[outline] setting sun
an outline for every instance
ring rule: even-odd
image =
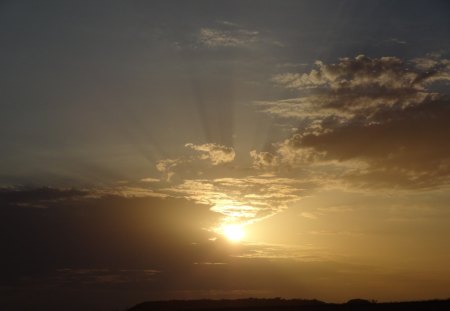
[[[237,242],[238,241],[242,240],[245,234],[241,226],[237,225],[228,225],[223,228],[223,232],[224,234],[229,240]]]

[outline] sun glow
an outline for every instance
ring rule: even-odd
[[[229,225],[227,225],[223,227],[223,234],[230,240],[236,242],[241,241],[245,234],[242,228],[242,226],[233,224]]]

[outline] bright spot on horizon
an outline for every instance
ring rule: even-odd
[[[223,234],[227,237],[226,238],[234,242],[236,242],[241,241],[245,234],[242,228],[242,226],[234,224],[230,224],[232,225],[228,225],[224,226],[223,230]]]

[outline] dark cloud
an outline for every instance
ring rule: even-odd
[[[450,100],[447,94],[430,90],[438,83],[447,83],[450,79],[450,70],[449,61],[435,56],[417,59],[407,62],[395,57],[370,58],[360,55],[353,59],[345,57],[335,64],[316,63],[317,68],[308,73],[278,75],[273,80],[287,87],[298,89],[302,92],[309,90],[303,97],[286,101],[259,103],[266,113],[279,117],[299,119],[302,125],[297,133],[285,141],[274,145],[276,149],[271,155],[260,153],[252,153],[256,166],[261,166],[266,158],[271,160],[265,166],[284,164],[300,167],[310,164],[331,163],[335,166],[348,166],[351,161],[360,165],[349,169],[342,169],[332,178],[340,178],[368,186],[389,186],[426,188],[447,184],[450,178],[450,149],[446,141],[450,134]]]
[[[174,251],[179,253],[180,258],[188,258],[191,243],[209,239],[210,234],[202,229],[203,224],[214,221],[214,213],[209,212],[207,207],[192,204],[182,200],[149,198],[129,198],[110,195],[98,198],[88,198],[77,200],[61,200],[48,206],[44,209],[29,207],[16,207],[3,203],[0,210],[2,223],[2,244],[6,245],[2,256],[3,268],[12,265],[27,270],[70,267],[74,268],[97,267],[108,268],[124,265],[145,268],[161,268]],[[37,203],[31,202],[29,206],[33,206]]]
[[[448,122],[450,115],[449,102],[435,102],[399,111],[381,112],[377,113],[376,118],[379,122],[367,125],[356,122],[347,124],[331,131],[320,135],[307,135],[302,137],[301,145],[326,154],[325,158],[343,161],[358,159],[367,162],[369,166],[366,171],[358,173],[358,177],[366,176],[366,183],[372,182],[376,184],[381,182],[386,186],[391,185],[419,187],[434,186],[448,182],[450,175],[450,149],[447,141],[450,134],[450,126]],[[379,180],[382,175],[386,175],[384,179]]]
[[[84,191],[72,190],[71,195],[61,190],[37,189],[33,190],[3,189],[0,207],[0,242],[2,246],[0,289],[0,304],[17,295],[20,301],[36,292],[52,290],[83,290],[85,295],[97,290],[146,288],[151,289],[176,287],[175,276],[182,272],[186,275],[194,262],[214,262],[227,257],[227,248],[220,249],[208,239],[213,235],[202,228],[215,221],[215,213],[210,212],[207,206],[194,204],[184,200],[154,198],[148,197],[134,198],[109,195],[101,197],[84,197],[72,201],[72,195],[85,194]],[[42,204],[42,198],[46,199],[46,208],[34,208],[37,204]],[[49,297],[44,305],[58,299]],[[29,204],[25,205],[16,204],[25,201]]]
[[[74,188],[64,189],[48,187],[33,188],[19,187],[21,188],[13,187],[5,188],[0,188],[0,204],[8,206],[26,206],[28,205],[38,207],[46,207],[46,204],[57,201],[62,200],[74,199],[83,197],[89,194],[89,192],[85,190],[75,189]]]

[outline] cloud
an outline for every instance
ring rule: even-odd
[[[196,37],[198,44],[209,49],[228,48],[246,48],[258,45],[274,46],[283,47],[283,43],[275,39],[269,33],[262,33],[256,30],[247,29],[236,23],[228,21],[217,21],[212,27],[201,27],[196,35]]]
[[[90,191],[72,188],[65,188],[43,187],[36,188],[20,187],[5,187],[0,189],[0,204],[7,206],[18,206],[41,207],[46,207],[48,204],[55,203],[66,200],[73,200],[83,198],[90,195]]]
[[[307,73],[286,73],[274,77],[274,82],[286,88],[297,89],[302,96],[292,99],[255,103],[260,110],[275,117],[294,120],[298,125],[298,132],[281,142],[273,143],[270,150],[252,151],[251,155],[255,167],[271,169],[285,165],[298,169],[307,166],[318,167],[322,164],[329,164],[334,167],[329,173],[330,180],[337,179],[366,187],[380,186],[385,187],[427,188],[445,185],[450,182],[450,149],[446,141],[450,134],[450,100],[447,94],[437,92],[450,81],[450,61],[434,55],[424,58],[420,58],[407,62],[395,57],[370,58],[360,55],[354,58],[341,58],[337,64],[327,64],[320,61],[316,62],[316,68]],[[439,89],[434,86],[441,85]]]
[[[294,134],[289,138],[277,143],[272,143],[272,151],[263,151],[259,152],[255,150],[250,151],[250,155],[253,160],[253,167],[259,169],[263,169],[275,171],[285,168],[288,169],[295,168],[299,169],[317,163],[324,158],[324,153],[305,146],[301,148],[301,141],[303,136],[299,134]]]
[[[156,169],[163,174],[163,178],[167,181],[171,181],[172,177],[176,174],[172,171],[181,164],[185,163],[184,159],[177,158],[179,159],[165,159],[157,161],[156,165]]]
[[[236,28],[235,24],[227,24],[224,26],[229,26],[228,29],[206,28],[201,28],[198,34],[198,41],[203,45],[209,48],[228,47],[242,47],[253,43],[258,41],[258,36],[260,34],[256,31],[252,31],[243,29]]]
[[[205,224],[215,222],[218,216],[207,207],[183,200],[171,198],[103,196],[101,197],[87,197],[77,200],[66,199],[55,202],[47,203],[46,209],[38,209],[31,207],[42,202],[38,199],[31,201],[31,206],[16,206],[2,202],[0,206],[0,223],[2,230],[0,241],[4,247],[0,261],[3,266],[14,267],[5,272],[5,277],[0,282],[8,280],[8,275],[20,277],[22,274],[43,272],[57,268],[69,268],[79,273],[87,267],[91,269],[149,269],[163,271],[172,264],[166,261],[176,255],[181,265],[197,262],[209,262],[215,259],[193,248],[192,242],[213,243],[208,241],[212,234],[202,229]],[[25,200],[15,198],[12,203]]]
[[[405,108],[418,105],[425,101],[439,97],[436,93],[427,90],[428,86],[437,81],[450,81],[450,67],[447,68],[446,61],[442,60],[435,64],[426,64],[426,59],[417,59],[410,63],[405,62],[395,57],[385,57],[374,59],[360,55],[353,59],[343,57],[338,64],[325,64],[320,61],[316,62],[316,68],[307,73],[289,73],[277,75],[273,79],[276,83],[284,87],[301,90],[310,89],[309,93],[295,99],[259,103],[264,112],[280,117],[294,117],[313,120],[328,118],[332,117],[344,121],[360,116],[369,120],[375,113],[383,109]]]
[[[264,174],[266,175],[251,176],[240,178],[221,178],[210,180],[204,179],[190,180],[186,180],[180,185],[167,189],[168,195],[177,196],[210,206],[211,211],[222,214],[224,217],[221,222],[222,224],[231,223],[249,224],[271,216],[287,208],[288,204],[300,200],[306,193],[310,187],[307,183],[294,179],[278,177],[274,175]]]
[[[323,154],[326,160],[336,160],[342,162],[353,160],[361,160],[369,165],[363,170],[349,173],[347,177],[354,182],[384,186],[395,185],[409,187],[430,187],[448,183],[450,175],[450,149],[446,141],[450,134],[450,126],[448,122],[450,115],[449,101],[431,101],[418,106],[400,110],[392,110],[379,112],[374,118],[376,122],[367,124],[363,122],[349,122],[330,131],[319,135],[309,134],[300,137],[298,145],[299,149],[308,148]]]
[[[257,259],[267,259],[274,260],[279,259],[284,260],[289,259],[298,262],[322,262],[336,260],[336,255],[333,257],[330,252],[323,249],[314,248],[310,245],[294,245],[296,246],[278,244],[258,243],[254,243],[248,245],[238,257],[242,258]]]
[[[114,196],[128,198],[136,198],[155,197],[164,198],[168,196],[163,193],[144,187],[129,185],[131,186],[125,186],[103,187],[98,187],[90,189],[89,197],[98,198],[109,196]]]
[[[336,116],[340,118],[347,119],[352,116],[351,112],[341,111],[333,107],[324,105],[327,103],[331,103],[332,99],[327,96],[315,95],[310,95],[299,98],[295,98],[272,101],[256,101],[255,105],[259,108],[261,112],[277,117],[289,119],[302,119],[307,120],[313,124],[313,120]]]
[[[396,38],[391,38],[387,40],[384,42],[389,43],[401,45],[406,45],[408,42],[407,41]]]
[[[185,147],[190,149],[196,151],[195,155],[184,155],[173,159],[169,158],[160,160],[156,162],[156,169],[163,174],[161,180],[172,183],[182,182],[185,178],[195,178],[203,174],[206,169],[212,174],[216,174],[224,164],[232,162],[235,157],[235,150],[231,147],[213,143],[209,143],[197,145],[192,143],[186,143]]]
[[[206,159],[210,160],[213,165],[217,165],[232,162],[235,157],[235,152],[233,148],[217,144],[211,143],[204,144],[200,145],[195,145],[191,143],[188,143],[184,146],[196,151],[203,152],[199,159]]]
[[[94,187],[87,189],[66,188],[44,187],[33,188],[25,187],[10,187],[0,188],[0,205],[8,207],[19,207],[48,208],[57,206],[63,203],[72,202],[76,202],[91,199],[99,199],[109,197],[136,198],[155,197],[164,198],[166,195],[151,189],[130,185],[128,186],[122,185],[116,186]]]
[[[280,118],[301,120],[301,130],[303,134],[308,131],[317,134],[321,131],[330,131],[334,128],[353,122],[372,124],[381,121],[376,119],[379,114],[391,111],[399,111],[441,99],[442,95],[429,89],[437,82],[446,83],[450,80],[450,66],[447,60],[434,57],[420,58],[407,62],[395,57],[370,58],[362,55],[352,58],[343,58],[336,64],[326,64],[320,61],[316,61],[316,68],[306,73],[286,73],[277,75],[272,79],[278,85],[287,88],[299,90],[301,97],[271,101],[260,101],[255,103],[261,112]]]
[[[269,152],[261,151],[263,152],[258,152],[255,150],[250,151],[250,155],[253,160],[253,165],[255,168],[259,168],[276,167],[279,165],[279,157]]]
[[[424,70],[429,73],[434,75],[430,78],[435,81],[438,80],[449,80],[450,72],[450,60],[446,59],[442,59],[438,54],[431,54],[425,57],[413,59],[412,62],[417,69]]]
[[[230,166],[219,165],[233,161],[235,157],[235,152],[233,148],[211,143],[199,145],[188,143],[184,146],[200,153],[200,155],[182,157],[177,160],[165,160],[158,162],[159,171],[178,177],[169,181],[165,188],[159,188],[158,192],[167,196],[186,199],[209,206],[212,211],[222,216],[218,222],[210,225],[207,229],[220,234],[226,225],[231,224],[247,225],[274,215],[282,211],[291,203],[299,200],[316,186],[311,182],[293,178],[286,178],[273,174],[262,174],[258,171],[248,167]],[[273,156],[269,153],[252,151],[251,155],[259,164],[253,164],[257,168],[265,168],[270,165],[276,166],[280,156]]]
[[[154,281],[156,275],[162,271],[151,269],[113,269],[105,268],[101,269],[81,268],[63,268],[61,269],[56,269],[55,273],[48,279],[42,280],[35,280],[47,283],[53,283],[57,286],[67,286],[80,284],[85,284],[88,286],[120,286],[129,285],[133,283],[145,283]]]
[[[289,88],[303,89],[308,88],[328,87],[333,90],[357,90],[361,89],[368,90],[403,90],[403,89],[416,91],[421,90],[428,84],[437,80],[450,80],[447,64],[447,60],[439,62],[444,65],[440,68],[434,68],[441,70],[425,71],[421,71],[396,57],[392,57],[370,58],[363,55],[359,55],[354,58],[341,58],[337,64],[326,64],[321,61],[315,61],[316,68],[307,73],[300,74],[296,73],[288,73],[277,75],[273,78],[273,81]]]
[[[42,305],[42,299],[47,302],[61,299],[66,305],[69,300],[63,295],[76,290],[77,295],[92,294],[92,298],[98,298],[98,293],[113,290],[119,295],[126,296],[138,290],[146,291],[144,295],[137,300],[144,300],[150,292],[157,292],[163,289],[178,289],[180,284],[195,283],[199,275],[195,262],[215,262],[229,260],[227,246],[216,246],[219,241],[212,242],[207,239],[213,234],[202,229],[207,224],[215,222],[218,217],[207,207],[183,200],[170,198],[105,196],[101,197],[87,197],[77,200],[73,200],[67,197],[56,202],[47,203],[47,209],[38,209],[27,206],[16,206],[3,202],[7,199],[12,203],[28,200],[31,206],[41,203],[41,196],[31,199],[29,193],[43,193],[38,189],[30,189],[26,191],[12,190],[2,192],[4,201],[0,203],[0,218],[2,254],[0,264],[4,267],[0,281],[0,288],[11,290],[18,294],[10,297],[27,301],[28,298],[39,296],[29,309]],[[61,192],[56,195],[47,195],[45,199],[61,198]],[[114,292],[108,292],[107,296],[114,297]],[[2,304],[9,296],[3,296]],[[221,288],[218,281],[215,286]],[[211,278],[216,275],[210,272]],[[65,310],[70,308],[60,307]]]

